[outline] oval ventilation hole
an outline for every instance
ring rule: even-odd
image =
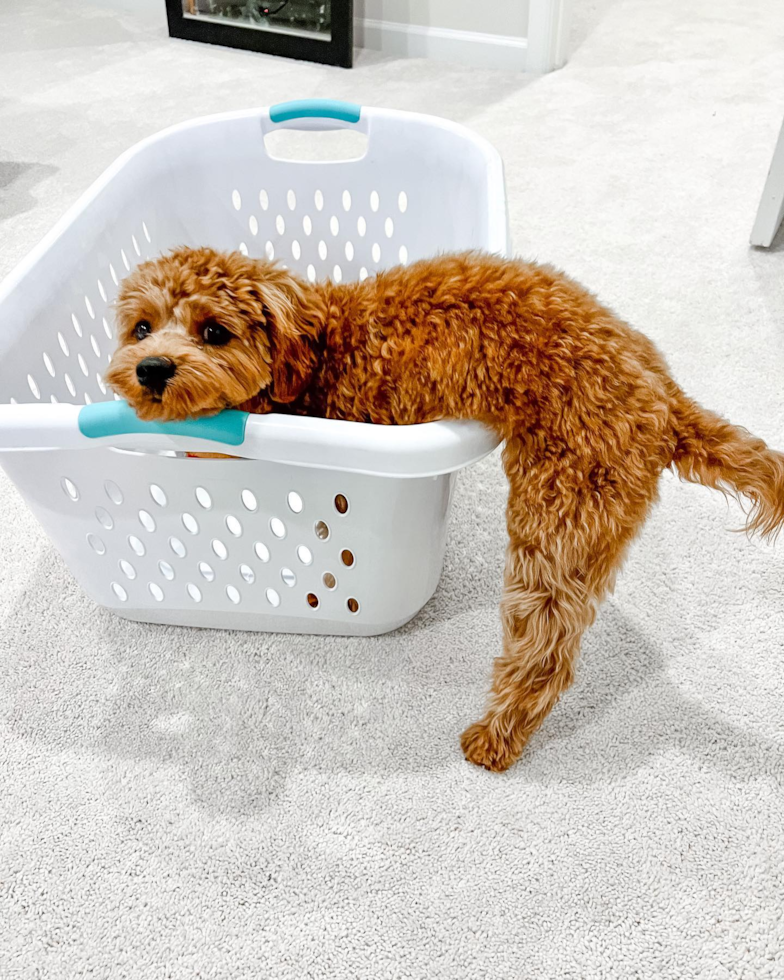
[[[301,562],[305,565],[310,565],[312,562],[312,551],[304,545],[297,546],[297,556],[300,562]]]
[[[115,285],[119,285],[119,280],[116,272],[113,265],[110,263],[109,267],[110,275]]]
[[[142,508],[138,513],[139,521],[146,530],[151,533],[155,531],[156,525],[154,520],[151,514]]]
[[[44,364],[47,371],[51,377],[55,377],[55,369],[51,359],[47,353],[42,354]]]
[[[195,495],[198,502],[202,508],[209,510],[212,506],[212,499],[208,491],[202,487],[197,487],[195,490]]]
[[[111,501],[113,503],[118,506],[123,503],[124,498],[121,490],[117,484],[110,480],[104,482],[104,489],[107,496]]]
[[[360,281],[364,281],[368,276],[368,271],[365,267],[361,267],[359,271],[359,277]]]
[[[136,571],[133,565],[129,562],[123,559],[118,562],[120,569],[127,578],[131,580],[136,579]]]
[[[316,594],[312,593],[308,593],[306,598],[309,606],[314,609],[317,609],[319,606],[319,600]]]
[[[398,198],[398,207],[401,213],[405,213],[408,204],[406,192],[400,191]]]
[[[330,530],[328,525],[323,521],[318,521],[314,526],[314,532],[318,539],[325,541],[330,537]]]
[[[104,555],[106,552],[106,547],[101,538],[92,533],[88,533],[86,537],[88,544],[95,553],[99,555]]]
[[[241,564],[239,568],[240,575],[247,584],[252,584],[255,580],[255,574],[249,566],[245,564]]]
[[[123,602],[127,600],[127,593],[123,586],[116,582],[112,582],[111,585],[112,590],[118,599],[119,599]]]
[[[269,561],[270,555],[268,548],[261,542],[256,542],[254,545],[254,551],[259,560],[265,563]]]
[[[171,549],[176,556],[183,559],[187,554],[187,550],[183,542],[175,536],[170,536],[169,543]]]
[[[121,258],[126,271],[130,271],[130,263],[124,250],[121,248]]]
[[[269,206],[269,198],[267,193],[265,189],[261,189],[259,192],[259,203],[262,210],[266,211]]]
[[[287,202],[289,209],[293,211],[296,207],[296,195],[293,189],[289,189],[287,193]]]
[[[287,502],[291,511],[298,514],[302,512],[304,504],[300,495],[294,491],[290,491],[287,496]]]
[[[182,522],[187,531],[191,534],[194,535],[198,534],[199,530],[199,525],[195,518],[188,512],[182,514]]]
[[[367,227],[366,221],[364,217],[360,216],[357,221],[357,230],[360,237],[364,237],[366,233]]]
[[[107,394],[107,388],[100,374],[96,374],[96,381],[100,390],[103,394]]]
[[[339,221],[337,217],[333,215],[330,219],[329,227],[332,235],[337,236],[339,232]]]
[[[272,261],[274,259],[275,253],[274,247],[271,241],[267,241],[265,244],[265,254],[268,260]]]
[[[333,268],[333,278],[335,282],[339,283],[342,279],[342,271],[340,266],[336,264]]]
[[[307,267],[307,277],[309,282],[314,283],[316,280],[316,272],[315,268],[311,263]]]
[[[323,194],[321,190],[317,189],[314,194],[314,203],[318,211],[323,210],[324,203],[324,199]]]
[[[253,215],[251,215],[248,222],[249,228],[251,235],[256,236],[258,233],[258,222],[257,218]]]
[[[225,544],[219,539],[214,539],[211,543],[212,550],[220,560],[225,560],[228,556],[228,550]]]
[[[87,312],[91,319],[95,319],[95,314],[91,303],[89,298],[86,294],[84,299]]]
[[[174,579],[175,575],[174,568],[167,562],[163,560],[158,560],[158,567],[160,572],[164,578],[170,581]]]
[[[156,583],[153,582],[148,584],[148,588],[151,594],[155,600],[159,602],[163,601],[164,597],[164,593],[160,586]]]
[[[235,210],[239,211],[242,204],[240,192],[237,189],[233,189],[231,197],[233,206],[234,206]]]
[[[70,353],[68,345],[62,333],[58,332],[57,336],[59,345],[65,356],[69,356]]]
[[[291,249],[293,258],[298,261],[301,257],[301,248],[299,243],[296,239],[292,241]]]
[[[89,373],[89,370],[82,354],[81,353],[77,355],[77,358],[80,369],[85,377],[87,377]]]
[[[110,326],[106,318],[102,318],[102,322],[103,328],[107,338],[111,339],[113,335],[112,336],[112,331]]]
[[[244,256],[248,256],[249,252],[247,244],[244,242],[240,242],[238,249]]]
[[[324,240],[320,240],[318,244],[318,254],[321,260],[325,260],[327,256],[327,248],[326,244]]]
[[[241,494],[241,499],[244,506],[248,511],[253,512],[257,511],[257,500],[253,492],[248,489],[244,489]]]
[[[285,231],[285,221],[282,215],[278,214],[276,217],[275,223],[276,229],[279,235],[284,235]]]
[[[408,260],[408,251],[405,245],[401,245],[399,251],[399,260],[401,264],[406,264]]]
[[[270,528],[274,536],[280,539],[284,538],[286,534],[286,528],[284,522],[277,518],[272,518],[270,521]]]
[[[167,503],[167,497],[163,489],[156,484],[151,484],[149,488],[151,497],[158,506],[165,507]]]
[[[68,373],[64,373],[64,379],[67,388],[71,396],[74,397],[76,394],[76,389],[74,384],[71,378]]]
[[[387,238],[391,238],[394,232],[394,224],[391,218],[387,217],[384,224],[385,233]]]
[[[239,520],[234,515],[228,515],[225,522],[230,533],[236,537],[240,537],[242,534],[242,526]]]
[[[350,192],[348,190],[344,190],[342,197],[342,202],[344,210],[347,212],[350,210],[352,201]]]
[[[195,602],[200,602],[202,598],[202,594],[200,590],[196,585],[192,583],[188,583],[186,588],[187,592],[191,599]]]
[[[81,338],[83,334],[82,328],[75,314],[71,313],[71,317],[73,328],[78,337]]]
[[[98,344],[94,334],[91,334],[90,338],[90,342],[93,352],[96,357],[100,357],[101,352]]]
[[[276,590],[272,588],[267,588],[265,592],[265,596],[270,605],[277,608],[280,604],[280,596]]]
[[[36,399],[40,400],[41,396],[40,391],[36,382],[32,376],[29,373],[27,376],[27,381],[31,392]]]
[[[150,231],[149,233],[148,227],[143,220],[142,227],[143,233],[148,243],[152,242],[151,241]]]
[[[323,583],[327,589],[331,591],[335,589],[337,585],[337,580],[335,576],[330,572],[325,572],[322,578]]]
[[[84,399],[84,403],[90,405],[88,404],[92,404],[92,400],[89,394],[85,392]]]
[[[215,573],[211,566],[206,561],[201,561],[198,565],[199,572],[206,581],[211,582],[215,579]]]
[[[144,556],[146,550],[140,539],[134,535],[129,535],[127,540],[129,545],[136,555],[140,557]]]
[[[226,593],[231,602],[235,604],[239,604],[240,600],[240,594],[238,590],[232,585],[228,585],[226,588]]]
[[[374,243],[371,250],[372,257],[374,262],[378,263],[381,258],[381,251],[379,243]]]
[[[58,403],[58,399],[54,395],[50,395],[50,401],[53,405]],[[15,400],[11,398],[10,403],[12,404],[16,404]]]
[[[347,241],[345,245],[345,256],[348,261],[352,261],[354,257],[354,248],[352,242]]]
[[[378,192],[374,190],[371,192],[370,199],[370,207],[373,212],[378,212],[380,204],[380,200]]]
[[[334,504],[335,508],[341,515],[345,515],[348,511],[349,505],[347,498],[343,494],[339,493],[334,497]]]
[[[284,583],[289,587],[294,587],[296,584],[296,574],[290,569],[286,567],[281,569],[281,577]]]
[[[304,215],[302,223],[303,231],[306,236],[310,236],[312,232],[312,223],[311,219],[308,215]]]
[[[355,564],[355,559],[353,554],[349,549],[345,549],[341,551],[341,562],[347,567],[351,567]]]
[[[107,301],[107,295],[104,287],[102,282],[99,278],[97,281],[97,288],[102,300],[105,302]]]
[[[97,507],[95,511],[95,516],[98,521],[105,529],[110,530],[114,527],[114,522],[112,516],[102,507]]]
[[[353,614],[358,613],[359,609],[359,604],[356,598],[349,598],[347,601],[347,607],[349,611]]]

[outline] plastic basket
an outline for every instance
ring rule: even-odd
[[[478,423],[449,421],[400,427],[234,412],[186,423],[144,424],[107,392],[101,378],[114,346],[112,303],[120,280],[135,263],[184,243],[273,255],[305,276],[352,278],[441,251],[472,248],[507,252],[506,205],[501,161],[493,148],[461,125],[422,115],[317,100],[199,119],[156,135],[126,152],[89,190],[0,288],[0,461],[85,590],[100,604],[128,618],[159,623],[290,632],[365,634],[383,633],[408,621],[432,595],[440,576],[454,473],[494,449],[498,439]],[[359,159],[321,163],[280,160],[268,155],[263,136],[281,127],[304,129],[348,128],[367,134],[367,152]],[[184,459],[184,451],[232,452],[243,459]]]

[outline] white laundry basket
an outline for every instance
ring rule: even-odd
[[[101,379],[115,344],[111,305],[122,277],[138,262],[185,243],[273,256],[305,276],[350,279],[441,251],[474,248],[507,253],[508,243],[503,171],[499,156],[487,143],[460,125],[423,115],[316,100],[195,120],[146,139],[117,160],[0,288],[0,461],[86,591],[100,604],[128,618],[158,623],[308,633],[369,634],[385,632],[407,622],[433,594],[440,576],[454,473],[494,449],[498,439],[477,422],[443,422],[397,427],[238,412],[182,423],[140,423],[124,403],[114,401]],[[281,129],[354,129],[367,135],[367,151],[362,158],[321,163],[275,159],[266,150],[264,134]],[[182,451],[231,452],[242,459],[190,459]]]

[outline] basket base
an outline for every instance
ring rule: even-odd
[[[232,631],[238,630],[247,632],[344,636],[376,636],[391,632],[403,626],[415,618],[424,606],[399,619],[388,623],[344,622],[314,619],[311,624],[304,622],[302,618],[274,616],[274,624],[265,625],[265,616],[260,614],[232,612],[228,618],[206,611],[199,613],[190,612],[179,619],[169,609],[167,615],[156,616],[155,611],[148,608],[140,609],[121,609],[104,606],[100,607],[123,619],[156,625],[179,626]]]

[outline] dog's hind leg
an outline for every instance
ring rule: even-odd
[[[514,439],[507,443],[504,459],[511,486],[507,517],[509,538],[501,612],[503,627],[503,652],[495,662],[491,695],[486,715],[463,733],[461,744],[467,760],[492,770],[503,771],[519,757],[526,743],[573,680],[575,662],[583,632],[594,621],[597,605],[612,587],[627,546],[643,522],[657,489],[658,467],[634,474],[606,469],[587,480],[585,467],[570,464],[554,455],[521,466],[520,443]]]

